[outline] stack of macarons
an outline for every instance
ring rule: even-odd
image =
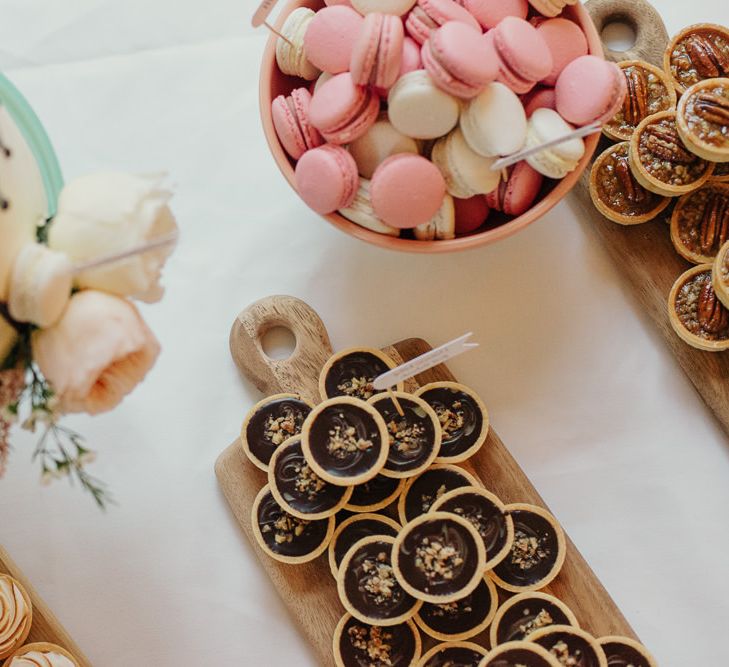
[[[500,224],[527,211],[550,186],[544,179],[559,180],[578,167],[585,150],[582,139],[574,139],[542,151],[504,171],[491,169],[496,160],[568,133],[575,127],[609,120],[621,106],[626,92],[625,79],[616,66],[588,53],[588,42],[580,26],[562,13],[562,0],[328,0],[319,11],[298,6],[285,19],[276,47],[276,62],[282,73],[299,79],[287,94],[272,100],[272,121],[282,147],[295,163],[295,183],[301,198],[315,211],[325,216],[336,211],[353,222],[383,234],[428,240],[454,238]]]

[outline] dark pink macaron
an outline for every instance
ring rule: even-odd
[[[475,17],[481,26],[486,29],[494,28],[504,17],[511,16],[526,19],[529,9],[529,5],[528,0],[460,0],[460,4]]]
[[[310,21],[304,35],[304,49],[307,59],[320,70],[334,74],[344,72],[349,69],[353,45],[361,33],[364,18],[352,8],[345,5],[336,5],[329,7],[325,7],[319,10]]]
[[[415,227],[431,220],[441,207],[446,193],[445,181],[438,168],[426,158],[415,154],[399,153],[388,158],[380,164],[374,173],[370,185],[370,192],[373,209],[379,218],[389,226],[403,229]]]
[[[421,52],[423,64],[437,86],[451,95],[464,99],[469,99],[478,95],[486,85],[495,79],[498,73],[499,63],[495,53],[483,36],[480,30],[461,22],[451,21],[432,31]]]
[[[581,56],[588,54],[588,45],[585,35],[580,27],[572,21],[561,17],[544,20],[538,24],[537,30],[544,39],[551,53],[553,62],[552,70],[542,81],[545,85],[554,86],[560,73],[571,62]]]
[[[468,234],[473,232],[485,223],[490,212],[490,209],[484,195],[477,195],[467,199],[453,198],[455,213],[455,232],[459,235]]]
[[[556,110],[556,101],[554,88],[537,86],[530,91],[521,98],[527,118],[529,118],[536,109],[541,108],[547,108]]]
[[[405,26],[409,35],[420,45],[424,44],[432,30],[450,21],[460,21],[480,30],[478,21],[463,7],[452,0],[418,0],[416,5],[412,8],[406,19]]]
[[[356,85],[349,73],[345,72],[334,76],[319,87],[313,95],[309,109],[309,118],[312,125],[317,128],[327,141],[338,144],[349,143],[366,133],[378,116],[380,103],[378,95],[367,87]]]
[[[295,180],[298,193],[307,205],[319,214],[325,215],[349,206],[353,201],[358,188],[359,180],[356,162],[346,149],[332,144],[327,144],[306,152],[297,163],[295,171]]]
[[[552,55],[544,39],[529,21],[508,15],[492,30],[483,38],[492,42],[500,61],[498,80],[506,85],[518,94],[526,93],[539,81],[549,75],[553,67]]]
[[[490,193],[486,195],[486,201],[490,208],[501,211],[511,216],[519,216],[529,209],[540,191],[544,177],[523,160],[508,169],[508,177],[506,181],[502,180],[497,188]]]
[[[350,65],[350,70],[353,81],[360,85],[369,85],[385,90],[391,87],[397,80],[400,70],[403,51],[404,29],[401,17],[377,12],[367,14],[363,22],[362,28],[352,50]]]
[[[274,127],[280,142],[284,149],[293,159],[297,160],[308,150],[322,144],[323,140],[317,129],[309,121],[309,108],[312,97],[306,88],[297,88],[292,90],[289,96],[280,95],[273,100],[271,110]]]
[[[585,55],[570,62],[562,71],[557,80],[555,90],[557,111],[566,121],[580,126],[596,122],[602,123],[613,117],[623,104],[627,89],[626,78],[616,64],[608,62],[597,56]]]

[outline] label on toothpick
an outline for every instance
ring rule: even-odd
[[[264,24],[276,4],[277,0],[263,0],[258,7],[251,20],[251,25],[255,28],[257,28]]]

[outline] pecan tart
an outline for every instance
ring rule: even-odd
[[[629,157],[632,173],[643,187],[657,194],[669,197],[680,196],[700,187],[713,173],[714,163],[703,160],[689,151],[680,138],[676,124],[676,111],[667,111],[648,116],[639,124],[630,141]]]
[[[597,639],[598,643],[602,648],[606,655],[608,663],[608,667],[657,667],[657,662],[650,652],[640,643],[630,638],[617,636],[608,636]]]
[[[616,115],[603,126],[603,131],[609,138],[619,141],[629,140],[639,123],[647,116],[663,111],[674,109],[677,101],[676,91],[671,81],[663,71],[647,62],[640,60],[629,60],[617,63],[626,78],[627,86],[627,92],[623,105]]]
[[[712,284],[717,296],[724,306],[729,309],[729,240],[719,251],[716,256],[712,270]]]
[[[33,612],[31,599],[22,585],[12,577],[0,574],[0,660],[6,658],[25,642],[31,629]]]
[[[729,78],[716,78],[702,81],[690,87],[682,96],[678,104],[677,115],[677,128],[684,143],[690,151],[707,160],[718,162],[729,162]]]
[[[609,667],[605,653],[594,637],[585,631],[578,628],[566,625],[557,625],[539,629],[533,632],[527,637],[527,641],[533,642],[545,648],[555,657],[561,665],[579,667]]]
[[[711,182],[729,182],[729,162],[722,162],[716,164],[712,175],[709,180]]]
[[[347,612],[336,626],[333,639],[333,648],[334,660],[337,667],[409,667],[417,663],[421,653],[421,640],[415,624],[410,620],[400,624],[386,627],[377,626],[359,621]]]
[[[485,560],[485,551],[482,540],[470,522],[458,516],[444,512],[431,512],[413,520],[404,526],[394,543],[392,562],[397,579],[405,591],[425,602],[444,604],[455,601],[468,595],[476,589],[483,576]]]
[[[417,667],[478,667],[487,654],[487,649],[472,642],[458,641],[460,642],[450,642],[439,644],[435,646],[425,654],[417,664]]]
[[[669,319],[674,330],[689,345],[705,351],[723,351],[729,349],[729,311],[717,297],[712,284],[712,267],[709,263],[691,268],[680,276],[674,284],[668,298]]]
[[[397,625],[411,618],[423,603],[405,591],[396,577],[393,569],[392,560],[394,537],[378,535],[363,538],[354,544],[345,555],[339,568],[337,586],[340,599],[345,609],[359,621],[384,626]]]
[[[401,527],[396,521],[382,514],[367,513],[350,516],[337,526],[328,547],[328,558],[331,571],[336,580],[338,576],[339,567],[345,555],[354,544],[365,537],[376,536],[397,536]]]
[[[379,474],[370,480],[354,486],[352,494],[344,509],[353,512],[361,513],[376,512],[386,507],[400,497],[405,487],[407,480],[388,477]]]
[[[79,663],[73,655],[64,648],[56,644],[45,642],[34,642],[23,646],[5,663],[5,667],[79,667]]]
[[[372,348],[363,347],[346,349],[333,355],[326,363],[319,376],[319,390],[323,400],[338,396],[347,396],[367,400],[379,392],[372,385],[375,378],[384,373],[396,367],[396,363],[389,357],[379,350]],[[396,389],[400,391],[404,388],[402,384],[398,384]]]
[[[713,262],[719,250],[729,239],[729,184],[708,183],[697,190],[681,197],[676,204],[671,217],[671,239],[678,253],[692,263],[701,264]]]
[[[625,141],[611,146],[598,156],[593,165],[590,176],[589,190],[594,205],[605,217],[614,222],[625,225],[632,225],[646,222],[654,218],[669,205],[670,199],[647,190],[633,176],[629,161],[629,143]]]
[[[546,649],[538,644],[524,641],[513,641],[501,645],[492,649],[484,660],[480,663],[479,667],[563,667],[558,659]]]
[[[689,26],[681,31],[671,40],[664,53],[664,70],[671,78],[677,90],[681,93],[694,84],[705,79],[729,76],[729,31],[725,26],[705,23]]]

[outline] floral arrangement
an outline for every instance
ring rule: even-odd
[[[145,376],[154,365],[160,350],[159,343],[140,315],[133,301],[155,302],[161,298],[160,274],[177,238],[177,224],[168,204],[172,193],[162,186],[162,176],[137,176],[119,173],[98,173],[75,179],[61,191],[55,216],[34,225],[30,236],[25,223],[4,224],[0,217],[0,435],[0,478],[5,473],[11,450],[10,436],[15,425],[40,434],[32,459],[39,463],[42,483],[65,477],[80,484],[103,509],[111,500],[106,486],[86,471],[96,453],[86,445],[82,436],[62,424],[63,414],[83,412],[94,415],[113,409]]]

